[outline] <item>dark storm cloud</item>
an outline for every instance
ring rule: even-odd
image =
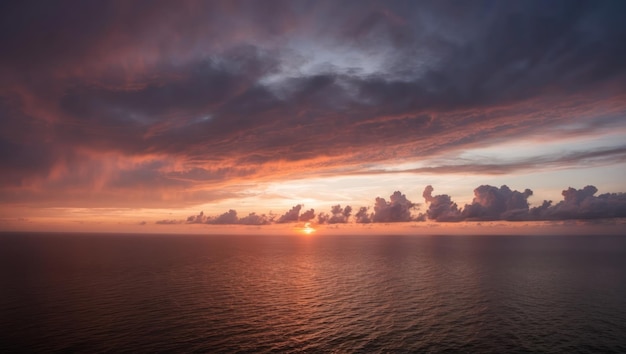
[[[111,195],[118,192],[121,200],[138,186],[164,193],[177,189],[193,194],[201,187],[219,194],[223,185],[254,177],[310,176],[326,168],[360,168],[362,161],[377,162],[437,155],[467,146],[484,146],[497,139],[519,137],[564,124],[587,122],[591,116],[611,114],[610,123],[619,125],[626,108],[623,98],[626,91],[626,23],[622,18],[626,5],[616,1],[528,1],[461,3],[451,1],[393,2],[211,1],[58,1],[52,2],[24,1],[3,2],[0,6],[0,128],[0,188],[25,202],[31,186],[45,186],[38,195],[41,202],[59,202],[52,186],[69,191],[101,193],[90,200],[101,200],[104,206],[115,202]],[[458,171],[504,173],[538,166],[531,161],[507,163],[488,165],[426,167],[423,172]],[[357,221],[406,220],[410,213],[383,200],[377,201],[372,219],[363,212]],[[623,147],[610,147],[601,155],[554,159],[552,168],[593,159],[602,163],[623,162]],[[174,161],[157,167],[127,162],[148,157]],[[435,219],[448,217],[444,209],[453,207],[444,200],[432,210]],[[93,164],[112,154],[122,161],[117,165]],[[476,218],[492,217],[487,211],[471,211]]]
[[[268,102],[275,106],[279,105],[278,100],[263,87],[256,84],[262,75],[270,74],[277,61],[251,45],[232,49],[213,60],[209,59],[172,68],[153,68],[151,74],[155,77],[152,81],[130,88],[121,83],[117,86],[75,86],[68,89],[60,100],[61,113],[65,118],[65,122],[58,126],[57,135],[61,138],[72,143],[95,145],[102,149],[122,150],[127,153],[143,153],[156,152],[193,154],[197,146],[201,144],[201,153],[219,152],[223,159],[232,148],[227,138],[241,130],[249,130],[268,123],[263,114]]]
[[[51,3],[27,0],[16,2],[3,2],[0,8],[0,46],[10,54],[2,56],[2,63],[22,69],[50,69],[72,65],[84,65],[87,60],[109,60],[121,55],[128,60],[138,52],[145,58],[150,59],[149,54],[164,55],[166,59],[176,58],[177,53],[190,54],[200,49],[200,43],[205,45],[206,37],[213,37],[210,46],[225,40],[232,40],[243,35],[263,39],[287,30],[292,9],[279,1],[259,3],[251,1],[239,1],[235,3],[228,1],[182,1],[178,2],[143,0],[129,2],[123,1],[88,1],[62,0]],[[239,21],[232,21],[235,16]]]
[[[426,63],[426,70],[413,80],[397,79],[384,75],[353,81],[361,99],[386,108],[388,112],[400,113],[417,109],[455,109],[515,102],[555,90],[572,93],[611,78],[624,77],[626,51],[622,45],[626,27],[612,11],[611,5],[624,7],[618,3],[568,2],[547,3],[543,2],[487,3],[482,7],[444,2],[443,6],[425,6],[424,12],[433,15],[430,26],[456,24],[441,31],[429,32],[440,38],[417,38],[406,47],[411,48],[423,45],[437,54],[437,63]],[[397,54],[404,60],[416,63],[417,53],[400,49]]]
[[[120,114],[125,114],[128,121],[141,120],[146,123],[165,118],[167,114],[177,113],[181,111],[188,114],[210,109],[237,95],[238,92],[248,90],[263,76],[277,71],[278,60],[254,45],[242,45],[225,51],[219,56],[202,60],[197,60],[181,65],[161,64],[149,69],[155,78],[135,87],[117,86],[77,86],[68,90],[61,101],[62,108],[68,113],[78,117],[92,117],[100,114],[105,119],[111,119]]]
[[[116,6],[114,2],[76,1],[61,1],[53,3],[30,1],[19,2],[3,2],[0,8],[0,44],[5,52],[12,55],[3,55],[1,61],[6,65],[17,67],[37,68],[43,65],[53,65],[76,56],[81,57],[88,51],[90,39],[99,39],[104,36],[107,28],[112,25],[113,15]],[[42,62],[42,57],[47,59]]]

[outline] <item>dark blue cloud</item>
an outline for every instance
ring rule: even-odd
[[[622,17],[626,7],[622,1],[492,1],[460,3],[455,1],[386,2],[224,1],[59,1],[52,3],[26,0],[0,3],[0,151],[0,189],[10,189],[36,179],[48,190],[84,186],[85,190],[107,175],[106,188],[124,191],[138,186],[187,189],[197,182],[217,193],[223,185],[242,177],[278,178],[289,173],[307,177],[324,169],[339,169],[398,159],[418,159],[469,146],[488,145],[491,141],[535,133],[563,124],[598,122],[601,117],[607,127],[622,124],[626,86],[626,24]],[[408,205],[382,199],[374,207],[373,216],[359,209],[357,221],[409,220]],[[177,167],[140,164],[106,174],[102,156],[112,154],[130,160],[147,156],[177,162]],[[443,198],[428,207],[433,219],[456,219],[452,202]],[[504,173],[537,165],[505,162],[491,166],[470,165],[465,171],[489,170]],[[504,217],[488,207],[469,207],[466,218],[484,219]],[[612,146],[602,151],[623,161],[623,152]],[[43,201],[59,197],[51,191],[39,194]],[[332,215],[327,219],[339,222],[349,217]],[[283,169],[263,168],[272,164],[283,164]],[[518,218],[517,212],[510,211],[508,218]],[[606,116],[589,118],[589,112]],[[579,161],[590,159],[579,153]]]

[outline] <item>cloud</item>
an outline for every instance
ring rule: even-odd
[[[456,203],[452,201],[450,196],[445,194],[433,196],[432,193],[434,189],[430,184],[424,188],[423,195],[428,207],[426,214],[429,219],[437,221],[461,221],[461,214]]]
[[[503,175],[526,171],[533,171],[539,169],[573,167],[600,165],[615,164],[626,162],[626,145],[608,148],[589,149],[585,151],[574,151],[564,154],[546,154],[505,161],[496,161],[492,158],[482,158],[468,164],[467,158],[459,159],[459,163],[447,164],[441,164],[436,161],[425,167],[406,169],[371,169],[352,172],[349,174],[358,175],[399,174],[411,173],[416,174],[472,174]],[[588,133],[601,127],[609,129],[613,123],[601,123],[585,125]],[[489,159],[489,164],[482,161]]]
[[[353,222],[361,224],[368,223],[410,222],[430,220],[440,222],[479,221],[515,221],[596,220],[616,218],[626,218],[626,193],[607,193],[596,196],[597,188],[591,185],[578,189],[570,187],[562,192],[564,199],[555,204],[551,201],[545,201],[539,206],[530,208],[528,198],[534,194],[529,188],[522,191],[512,190],[507,186],[496,187],[488,185],[482,185],[474,189],[474,198],[470,204],[466,204],[462,209],[447,194],[433,195],[434,188],[428,184],[422,194],[428,207],[425,213],[414,215],[410,212],[418,206],[399,191],[395,191],[390,197],[389,201],[379,197],[375,199],[374,211],[370,212],[368,207],[360,207],[354,216]],[[203,211],[184,220],[158,220],[155,224],[168,225],[185,223],[192,224],[237,225],[268,225],[313,220],[316,215],[313,208],[301,213],[303,205],[299,203],[278,218],[255,213],[239,218],[236,210],[232,209],[217,216],[206,216]],[[318,224],[331,224],[348,223],[353,210],[351,206],[342,207],[338,204],[331,207],[331,213],[319,213]]]
[[[111,1],[86,4],[61,0],[53,5],[25,0],[3,4],[0,14],[0,117],[0,200],[39,206],[161,207],[177,196],[176,205],[198,205],[225,197],[238,197],[240,179],[284,180],[347,170],[368,173],[368,164],[379,162],[418,161],[471,147],[485,147],[496,141],[533,136],[550,129],[556,138],[575,138],[586,130],[572,134],[561,126],[589,126],[604,120],[605,127],[624,127],[626,85],[624,4],[617,2],[523,2],[512,4],[489,3],[488,11],[479,11],[475,3],[457,4],[446,2],[307,2],[177,2]],[[624,146],[615,143],[600,150],[551,156],[549,161],[531,157],[486,163],[427,166],[412,172],[508,174],[515,171],[625,162]],[[406,213],[387,212],[383,199],[371,219],[362,212],[356,220],[406,219]],[[130,166],[115,161],[134,161],[152,158],[158,162]],[[332,214],[327,219],[342,223],[344,216]]]
[[[186,223],[197,224],[227,225],[266,225],[272,223],[274,219],[262,214],[257,214],[253,212],[243,217],[239,218],[236,210],[231,209],[226,212],[217,216],[206,216],[202,211],[197,215],[190,216],[186,219]],[[184,221],[170,220],[157,221],[157,224],[168,224],[181,223]]]
[[[303,206],[300,203],[292,208],[284,214],[278,218],[277,223],[282,223],[297,222],[299,219],[300,210],[301,210]]]
[[[190,216],[186,219],[186,223],[193,224],[197,224],[206,223],[207,221],[208,220],[203,211],[202,211],[197,215]]]
[[[463,210],[462,215],[463,219],[468,220],[523,220],[527,218],[529,208],[528,197],[532,196],[533,192],[527,188],[524,192],[512,191],[508,186],[504,185],[499,188],[487,185],[482,185],[474,190],[474,198],[471,204],[466,205]]]
[[[181,224],[185,221],[181,220],[169,219],[165,219],[163,220],[159,220],[155,222],[155,224],[162,225],[174,225]]]
[[[411,212],[417,205],[408,200],[405,195],[399,191],[395,191],[390,197],[390,201],[388,202],[383,198],[378,197],[375,199],[374,212],[372,221],[385,223],[390,222],[403,222],[412,221],[413,219]]]
[[[356,214],[355,215],[355,219],[356,223],[369,223],[373,222],[373,213],[368,212],[369,208],[365,207],[360,207]]]
[[[318,222],[321,224],[326,223],[330,224],[347,223],[351,215],[352,211],[352,207],[348,205],[343,209],[339,204],[331,207],[331,214],[323,213],[318,214]]]
[[[423,195],[427,204],[429,204],[426,215],[429,219],[437,221],[494,221],[498,220],[515,221],[575,220],[601,219],[626,217],[626,193],[607,193],[596,196],[597,188],[591,185],[578,189],[570,187],[561,193],[565,199],[555,204],[551,201],[544,200],[540,206],[529,208],[528,198],[533,195],[532,190],[526,189],[522,192],[512,190],[504,184],[499,188],[487,185],[481,185],[474,190],[474,198],[471,204],[466,204],[461,211],[448,195],[432,195],[433,189],[430,185],[425,188]]]
[[[206,222],[210,224],[225,225],[229,225],[238,224],[239,222],[239,218],[237,217],[237,213],[235,210],[231,209],[230,210],[214,218],[209,218]]]
[[[626,217],[626,193],[607,193],[596,196],[595,195],[598,190],[595,186],[589,185],[581,189],[575,189],[570,187],[562,192],[563,200],[554,205],[551,202],[545,201],[542,206],[534,208],[529,212],[536,218],[546,220],[590,219],[613,218]]]
[[[298,221],[309,221],[315,218],[315,214],[314,209],[311,209],[306,211],[301,214],[300,215],[298,219],[300,220]]]
[[[253,212],[248,215],[239,219],[238,223],[244,225],[265,225],[270,224],[273,220],[265,215],[266,214],[260,214],[260,215]]]

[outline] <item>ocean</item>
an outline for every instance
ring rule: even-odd
[[[410,353],[447,352],[496,353],[538,352],[571,353],[626,353],[626,236],[266,236],[74,234],[0,233],[0,352],[200,352],[223,353]]]

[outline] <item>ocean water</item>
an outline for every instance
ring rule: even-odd
[[[626,236],[251,236],[115,235],[1,233],[0,238],[0,352],[209,352],[213,353],[266,352],[402,353],[407,352],[559,352],[563,353],[626,352]]]

